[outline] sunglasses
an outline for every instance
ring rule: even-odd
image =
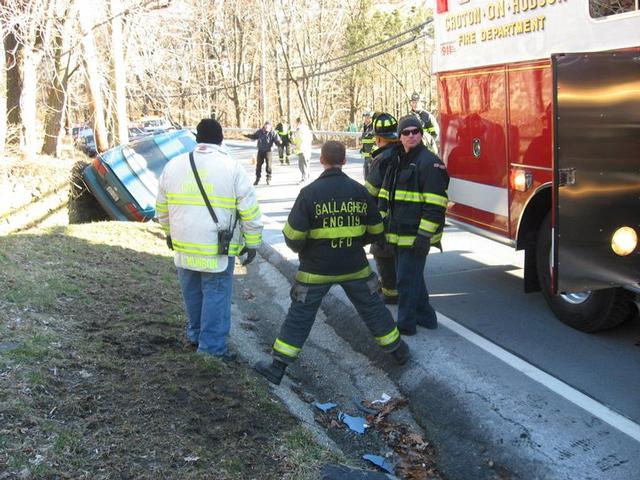
[[[411,129],[404,129],[400,131],[400,133],[402,136],[406,136],[417,135],[420,133],[420,130],[415,128]]]

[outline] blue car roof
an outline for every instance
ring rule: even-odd
[[[115,175],[142,209],[147,210],[154,209],[157,193],[158,179],[165,165],[176,156],[193,151],[196,145],[195,137],[190,131],[185,129],[160,134],[142,138],[127,145],[115,147],[101,154],[102,160],[108,165]]]

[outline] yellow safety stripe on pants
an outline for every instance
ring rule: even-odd
[[[374,197],[377,197],[380,190],[381,189],[377,188],[367,181],[365,181],[365,186],[370,195]]]
[[[425,203],[431,204],[439,206],[446,208],[448,203],[448,198],[444,196],[439,195],[430,193],[423,193],[422,196]]]
[[[295,277],[298,282],[309,284],[319,284],[336,283],[360,279],[366,278],[370,276],[372,272],[370,267],[368,266],[361,270],[353,273],[338,275],[328,275],[316,274],[300,271],[297,272]]]
[[[383,188],[380,188],[378,196],[379,198],[388,200],[389,198],[389,191]]]
[[[360,226],[346,227],[335,227],[312,229],[309,232],[309,237],[313,239],[329,239],[349,237],[351,238],[363,236],[366,231],[366,225],[358,225]]]
[[[287,220],[283,229],[283,234],[288,238],[291,240],[302,240],[306,238],[307,236],[307,232],[300,231],[293,228],[289,225]]]
[[[400,332],[396,326],[392,331],[386,335],[379,337],[375,337],[376,342],[383,347],[392,344],[397,341],[400,337]]]
[[[384,227],[382,222],[372,225],[367,225],[366,231],[370,234],[374,235],[382,233],[384,231]]]
[[[439,226],[439,224],[434,222],[429,221],[425,219],[421,219],[419,226],[419,228],[429,233],[435,233]]]
[[[382,294],[387,297],[394,297],[398,296],[398,290],[394,289],[387,289],[383,287],[381,289]]]
[[[301,350],[301,349],[288,344],[277,338],[273,345],[273,350],[281,354],[291,358],[297,358]]]
[[[245,210],[239,210],[240,219],[244,221],[249,221],[261,215],[260,208],[258,204],[257,204]]]
[[[161,229],[167,234],[171,233],[170,232],[170,228],[169,225],[161,224]]]
[[[173,240],[172,241],[174,251],[178,252],[202,255],[218,255],[218,244],[199,244],[189,243]],[[239,244],[229,244],[229,255],[237,255],[243,246]]]
[[[163,213],[167,213],[168,211],[168,205],[165,201],[164,203],[156,203],[156,207],[155,208],[156,212]]]

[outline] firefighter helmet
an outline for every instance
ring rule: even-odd
[[[381,113],[376,116],[374,123],[374,131],[375,135],[383,138],[392,139],[397,139],[398,137],[397,131],[398,125],[396,118],[391,115],[387,113]]]

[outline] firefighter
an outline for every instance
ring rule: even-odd
[[[294,251],[298,253],[300,262],[295,282],[291,290],[292,301],[285,320],[273,345],[273,362],[259,362],[254,368],[272,383],[279,384],[286,368],[297,359],[314,323],[315,317],[322,300],[333,284],[339,284],[354,305],[380,347],[391,354],[399,364],[405,364],[409,358],[409,348],[401,338],[391,315],[377,292],[378,279],[369,266],[363,246],[377,240],[383,235],[383,227],[380,215],[373,199],[363,186],[343,173],[342,168],[346,161],[344,144],[334,141],[328,141],[322,146],[320,160],[324,171],[316,180],[301,190],[296,200],[283,230],[286,243]]]
[[[289,159],[291,139],[290,136],[290,130],[289,126],[287,122],[281,122],[277,124],[275,129],[280,138],[281,143],[278,147],[278,151],[279,159],[282,166],[286,162],[287,165],[291,164]]]
[[[409,113],[419,119],[422,125],[423,133],[423,142],[433,153],[438,154],[437,142],[439,134],[439,126],[434,115],[422,108],[422,98],[420,94],[415,92],[411,95],[410,102],[411,109]]]
[[[398,125],[398,131],[402,145],[386,173],[379,194],[379,204],[381,213],[385,219],[387,242],[395,247],[397,286],[399,295],[398,302],[398,328],[403,335],[415,335],[417,325],[427,328],[437,328],[437,320],[435,312],[429,303],[429,297],[424,278],[424,271],[427,256],[432,245],[441,249],[441,240],[448,198],[447,193],[449,178],[444,163],[422,143],[423,126],[419,119],[412,115],[408,115],[401,118]]]
[[[368,176],[364,185],[377,202],[380,189],[387,170],[391,163],[398,154],[398,149],[402,147],[399,142],[397,130],[398,124],[396,118],[387,113],[379,113],[373,122],[377,149],[372,154],[372,160]],[[396,304],[398,300],[398,293],[396,287],[394,248],[383,239],[371,245],[371,253],[374,257],[381,281],[381,291],[386,304]]]
[[[256,160],[256,178],[253,185],[258,185],[261,176],[262,166],[266,162],[266,181],[267,185],[270,185],[272,174],[272,158],[271,151],[274,143],[280,146],[281,142],[279,135],[275,132],[272,129],[271,123],[268,121],[264,123],[263,127],[252,134],[244,134],[245,137],[253,140],[257,140],[257,148],[258,150]]]
[[[366,179],[368,174],[371,160],[371,154],[375,146],[375,137],[373,129],[373,113],[367,110],[363,114],[363,124],[361,138],[361,147],[360,152],[363,159],[363,178]]]

